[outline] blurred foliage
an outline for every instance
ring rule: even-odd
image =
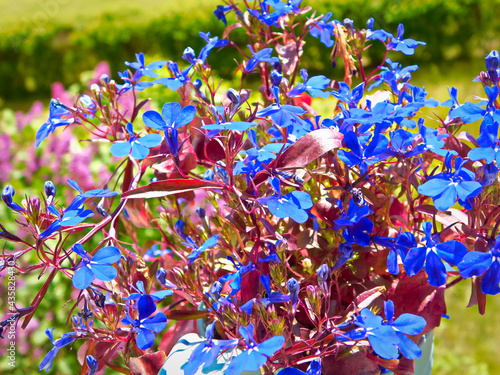
[[[135,53],[158,54],[168,59],[179,61],[185,48],[189,45],[198,52],[205,42],[199,37],[199,31],[211,31],[212,35],[222,36],[224,25],[211,13],[220,2],[212,0],[201,3],[191,0],[180,2],[167,1],[161,2],[154,0],[142,8],[130,1],[78,2],[70,7],[65,7],[62,0],[53,0],[33,7],[24,7],[18,23],[9,22],[17,16],[15,11],[1,13],[0,20],[4,25],[0,32],[0,82],[0,97],[10,102],[30,94],[48,96],[51,82],[59,81],[68,84],[78,81],[78,72],[92,68],[100,61],[109,61],[112,71],[123,70],[123,61],[132,61]],[[407,57],[403,62],[416,60],[422,63],[443,63],[451,60],[483,57],[497,44],[500,25],[495,19],[500,10],[500,0],[459,0],[452,2],[441,0],[420,0],[411,2],[400,0],[367,0],[337,1],[304,0],[304,4],[308,4],[320,14],[331,11],[336,19],[352,18],[356,24],[364,24],[369,17],[375,17],[375,28],[382,28],[396,35],[399,22],[405,25],[405,37],[425,41],[428,46],[418,49],[415,58]],[[310,38],[305,48],[304,61],[313,73],[320,70],[325,74],[334,74],[329,55],[318,40]],[[233,54],[225,52],[212,62],[213,67],[218,70],[223,78],[229,79],[234,66]],[[231,34],[236,43],[243,40],[243,31],[237,29]],[[5,7],[13,5],[1,0]],[[20,3],[28,3],[32,0],[25,0]]]

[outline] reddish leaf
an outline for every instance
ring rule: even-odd
[[[345,312],[358,312],[365,308],[366,308],[378,298],[382,296],[382,292],[384,289],[384,287],[376,287],[358,295],[348,307]]]
[[[194,320],[188,320],[184,321],[179,321],[174,325],[167,330],[167,331],[162,337],[161,341],[159,345],[159,350],[164,351],[168,355],[172,349],[181,337],[189,333],[193,333],[197,332],[197,322]]]
[[[122,194],[122,199],[139,198],[154,198],[192,191],[199,189],[217,188],[221,188],[221,185],[210,181],[187,179],[171,179],[173,180],[168,180],[153,182],[148,185],[136,189],[130,190]]]
[[[350,354],[343,358],[338,358],[334,355],[324,358],[322,365],[324,375],[376,375],[380,374],[380,370],[377,364],[372,361],[365,356],[364,352],[361,351],[354,354]]]
[[[129,366],[132,374],[135,375],[144,375],[157,374],[161,369],[166,360],[167,357],[164,351],[160,351],[154,353],[148,354],[138,357],[130,358]]]
[[[208,314],[208,312],[206,311],[192,310],[172,310],[170,311],[166,311],[165,314],[166,315],[168,319],[177,320],[175,321],[184,320],[194,320],[201,319],[205,318]]]
[[[311,210],[311,213],[329,225],[333,227],[334,225],[334,220],[338,218],[341,210],[337,206],[333,204],[328,200],[322,198],[315,204]]]
[[[426,327],[421,335],[428,333],[436,327],[440,325],[442,315],[446,313],[446,306],[444,298],[445,285],[437,288],[428,284],[424,271],[418,274],[411,277],[404,275],[393,283],[392,287],[388,292],[388,298],[391,299],[396,307],[395,315],[396,317],[404,313],[409,313],[418,315],[424,318],[427,323]]]
[[[147,228],[152,226],[151,222],[151,218],[149,218],[145,208],[145,202],[142,200],[131,200],[127,202],[126,209],[130,219],[135,226],[141,228]]]
[[[275,161],[275,167],[281,169],[288,169],[301,168],[307,165],[312,161],[333,149],[341,147],[343,138],[342,134],[336,130],[332,129],[320,129],[311,132],[305,135],[296,142],[287,148]]]

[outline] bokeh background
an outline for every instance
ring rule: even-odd
[[[212,13],[221,0],[152,0],[141,2],[134,0],[0,0],[0,185],[13,184],[19,196],[40,195],[45,180],[52,179],[61,193],[69,197],[74,193],[64,185],[66,178],[76,179],[84,190],[100,187],[99,180],[110,173],[111,156],[107,159],[97,146],[79,143],[79,129],[55,132],[39,149],[34,148],[35,133],[46,118],[50,97],[57,97],[70,104],[72,95],[80,92],[104,73],[118,80],[117,72],[125,69],[124,61],[135,61],[135,53],[144,52],[149,62],[158,59],[180,61],[184,48],[191,45],[197,52],[205,43],[197,34],[202,31],[221,36],[225,26]],[[460,103],[483,95],[482,85],[471,81],[484,67],[484,58],[491,49],[500,49],[500,0],[340,0],[334,1],[304,0],[303,4],[309,5],[321,13],[332,12],[335,19],[351,18],[357,27],[363,27],[369,17],[375,17],[375,27],[396,33],[399,22],[405,24],[405,36],[426,42],[427,46],[420,46],[413,57],[395,54],[388,56],[406,65],[417,64],[421,67],[414,75],[414,84],[425,85],[429,95],[440,101],[448,99],[447,87],[458,87]],[[500,374],[500,357],[497,352],[500,344],[500,298],[488,296],[486,316],[479,316],[476,307],[467,308],[471,286],[466,282],[453,287],[446,294],[449,318],[435,332],[434,374],[445,375],[459,374],[492,375]],[[67,280],[55,279],[40,309],[44,314],[32,323],[24,333],[19,330],[17,368],[9,371],[5,358],[0,359],[1,374],[37,373],[40,360],[53,346],[43,332],[47,328],[55,327],[56,338],[69,329],[65,326],[69,307],[63,305],[71,298],[71,286]],[[312,75],[323,74],[331,78],[342,79],[342,69],[332,67],[329,51],[316,39],[308,38],[303,60]],[[233,52],[225,51],[210,59],[213,68],[229,87],[235,67]],[[18,292],[16,296],[19,306],[28,305],[44,280],[32,275],[18,279]],[[78,374],[77,344],[71,353],[66,347],[56,359],[52,372],[59,374]],[[163,88],[154,88],[146,94],[159,104],[176,98],[174,94]],[[8,229],[15,230],[14,217],[0,204],[0,220]],[[0,283],[0,307],[5,307],[5,279],[2,275]],[[377,65],[381,56],[376,49],[368,56],[368,62]],[[245,43],[244,35],[235,31],[230,35],[236,43]],[[437,109],[426,113],[430,119],[447,113]],[[6,339],[0,342],[0,354],[4,355]],[[466,129],[474,134],[478,129]]]

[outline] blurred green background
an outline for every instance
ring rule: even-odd
[[[74,160],[87,166],[88,185],[102,172],[102,162],[92,162],[92,155],[73,139],[66,159],[57,159],[57,150],[33,150],[36,131],[45,119],[45,114],[37,115],[18,130],[15,110],[27,111],[35,100],[41,100],[47,110],[51,94],[51,83],[58,82],[77,91],[88,83],[91,73],[82,76],[82,72],[93,70],[101,60],[109,63],[113,78],[118,79],[116,72],[127,68],[122,62],[135,60],[134,53],[145,52],[148,61],[158,58],[180,61],[184,47],[191,46],[198,52],[205,42],[197,35],[200,30],[221,36],[225,26],[212,13],[221,0],[175,0],[152,0],[145,2],[119,0],[24,0],[12,1],[0,0],[0,146],[16,157],[11,167],[0,157],[0,183],[16,182],[16,188],[25,187],[18,194],[39,194],[46,178],[57,178],[60,185],[68,175],[72,179],[78,166],[70,166]],[[441,101],[448,99],[447,87],[458,86],[460,101],[471,100],[477,95],[484,96],[481,85],[471,81],[484,67],[484,57],[492,49],[500,49],[500,23],[497,18],[500,13],[500,0],[417,0],[348,0],[336,1],[304,0],[304,4],[312,6],[319,14],[331,11],[335,19],[351,18],[358,27],[363,27],[369,17],[375,17],[375,26],[396,34],[399,22],[405,24],[405,37],[425,41],[427,45],[418,47],[414,57],[394,53],[391,58],[404,64],[420,64],[420,70],[414,74],[414,84],[424,85],[431,96]],[[496,352],[500,344],[500,330],[495,322],[500,321],[500,298],[488,297],[487,316],[479,316],[476,306],[467,309],[470,287],[466,281],[447,292],[449,320],[444,320],[435,333],[436,341],[433,373],[441,375],[463,374],[490,375],[500,374],[500,358]],[[36,373],[41,357],[53,347],[43,332],[46,328],[56,326],[55,337],[65,332],[66,309],[61,307],[71,294],[71,286],[65,282],[64,286],[52,287],[40,310],[50,311],[52,306],[58,307],[40,321],[36,333],[29,336],[29,345],[21,350],[19,361],[26,373]],[[333,68],[329,59],[330,52],[316,39],[309,38],[305,47],[304,64],[312,72],[340,78],[342,73]],[[221,77],[230,82],[235,65],[231,51],[217,54],[210,62]],[[77,374],[76,353],[65,350],[56,360],[56,374]],[[22,288],[17,298],[27,304],[32,297],[31,288]],[[42,282],[34,274],[24,281],[36,291]],[[238,30],[230,34],[234,41],[244,43],[244,35]],[[0,219],[3,223],[13,218],[0,206]],[[377,64],[380,57],[376,50],[368,56],[368,61]],[[166,91],[156,91],[148,95],[161,99]],[[5,361],[1,359],[0,372],[5,373]],[[54,169],[60,173],[53,177]]]

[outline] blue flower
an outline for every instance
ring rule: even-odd
[[[468,278],[475,276],[482,276],[481,289],[483,293],[493,295],[500,293],[500,289],[499,285],[500,281],[500,235],[496,237],[496,238],[494,243],[490,243],[489,251],[485,252],[471,251],[466,254],[458,265],[461,277]]]
[[[173,290],[164,290],[156,292],[152,294],[145,293],[144,285],[142,281],[137,281],[136,286],[138,288],[134,288],[139,293],[132,293],[127,297],[123,299],[131,301],[139,300],[145,300],[140,303],[145,304],[150,303],[150,301],[154,302],[162,300],[167,297],[173,294]],[[155,309],[156,311],[156,306]]]
[[[217,19],[221,20],[227,27],[226,13],[232,10],[234,6],[230,5],[218,5],[215,11],[213,12],[217,18]]]
[[[289,299],[292,304],[292,309],[293,313],[295,313],[297,304],[298,302],[298,295],[300,288],[300,283],[294,278],[290,278],[287,282],[287,288],[289,292]]]
[[[12,185],[7,185],[3,188],[1,197],[4,203],[11,209],[18,212],[25,212],[25,209],[13,201],[13,197],[15,194],[15,190]]]
[[[270,115],[272,120],[277,125],[283,127],[287,127],[293,125],[297,125],[301,127],[306,125],[306,122],[301,118],[299,116],[307,112],[300,107],[286,104],[281,105],[277,103],[269,106],[257,112],[257,117],[265,117]]]
[[[191,122],[196,116],[196,107],[189,105],[183,108],[176,102],[164,104],[161,115],[157,112],[152,110],[146,111],[143,115],[143,120],[146,125],[151,128],[164,131],[166,139],[170,149],[171,154],[175,156],[179,153],[178,137],[178,133],[177,129]]]
[[[154,344],[155,334],[160,332],[167,327],[167,318],[164,313],[158,313],[152,317],[151,316],[156,310],[156,306],[153,306],[148,299],[138,300],[138,319],[132,319],[132,318],[127,310],[126,318],[122,319],[122,324],[127,325],[132,325],[137,333],[136,343],[138,348],[142,350],[145,350],[149,348]]]
[[[364,332],[374,352],[381,357],[387,359],[397,359],[399,356],[399,350],[406,359],[419,359],[422,354],[421,348],[405,335],[418,335],[423,331],[426,325],[425,319],[417,315],[406,313],[401,315],[394,321],[394,303],[390,300],[383,303],[387,322],[383,321],[382,317],[375,315],[368,308],[363,309],[357,319],[356,325],[364,329]]]
[[[434,176],[429,180],[418,187],[418,192],[433,198],[434,205],[438,210],[445,211],[456,203],[457,197],[461,206],[471,205],[466,201],[480,194],[482,190],[482,186],[479,182],[475,181],[475,174],[462,166],[467,162],[458,156],[455,160],[455,172],[452,171],[451,162],[453,155],[447,154],[445,161],[447,171]]]
[[[50,225],[45,231],[40,234],[40,238],[44,239],[48,237],[56,231],[62,227],[72,227],[77,225],[83,222],[89,217],[95,216],[92,210],[86,210],[83,205],[85,198],[80,195],[78,195],[72,202],[64,211],[62,217],[57,209],[52,205],[48,206],[47,208],[51,213],[57,217]]]
[[[273,356],[276,352],[282,348],[285,342],[285,338],[282,336],[275,336],[257,345],[253,335],[254,327],[251,322],[247,327],[239,327],[239,333],[244,339],[248,349],[238,355],[233,357],[228,367],[224,372],[225,375],[239,375],[245,371],[258,371],[267,362],[268,358]]]
[[[166,254],[171,254],[171,250],[169,249],[159,249],[157,244],[155,244],[145,253],[144,257],[146,261],[151,261]]]
[[[500,121],[500,109],[497,109],[495,105],[500,90],[498,86],[494,86],[492,87],[484,87],[484,90],[488,97],[488,102],[483,101],[478,103],[467,102],[455,109],[451,111],[450,116],[451,119],[461,118],[462,122],[466,124],[477,121],[482,118],[489,121],[485,125],[481,124],[480,135],[479,139],[486,136],[494,137],[498,137],[498,123],[496,126],[497,132],[488,131],[493,121],[496,123]],[[482,107],[486,104],[485,108]]]
[[[266,204],[270,212],[278,218],[284,218],[289,217],[298,223],[303,223],[307,221],[308,215],[306,210],[311,208],[313,205],[312,199],[308,193],[297,190],[283,196],[281,194],[280,182],[279,178],[271,177],[269,180],[275,192],[275,195],[263,198],[258,198],[258,202],[262,204]]]
[[[55,128],[60,126],[64,126],[72,124],[74,120],[73,116],[70,110],[57,99],[51,99],[50,103],[49,112],[49,117],[47,121],[43,124],[37,132],[36,136],[36,140],[35,147],[38,147],[43,140],[48,137],[49,134],[54,132]]]
[[[59,340],[55,341],[54,342],[53,333],[54,328],[48,329],[45,332],[54,346],[54,348],[50,350],[47,354],[42,360],[39,366],[39,371],[43,370],[48,371],[51,369],[53,361],[58,352],[62,347],[72,343],[76,340],[76,333],[74,332],[64,333]]]
[[[304,83],[303,84],[297,83],[287,94],[288,97],[294,97],[306,91],[313,97],[318,97],[327,98],[330,96],[330,92],[321,91],[327,88],[331,80],[323,75],[308,78],[308,73],[306,69],[302,69],[300,72]]]
[[[223,47],[229,44],[229,40],[221,40],[217,37],[210,38],[210,32],[208,33],[200,32],[199,34],[207,43],[202,49],[198,58],[200,60],[204,63],[205,63],[208,56],[209,56],[210,52],[213,48]]]
[[[265,48],[255,53],[254,52],[252,46],[248,45],[249,48],[253,56],[250,58],[245,67],[245,72],[248,73],[254,70],[257,66],[259,62],[267,62],[273,64],[280,61],[277,57],[271,57],[273,50],[272,48]]]
[[[162,137],[158,134],[148,134],[143,137],[139,139],[135,136],[132,123],[127,123],[127,130],[129,134],[129,140],[124,142],[117,142],[112,145],[110,149],[111,154],[117,157],[121,157],[130,155],[137,160],[141,160],[145,158],[149,155],[150,148],[158,146],[162,142]]]
[[[426,222],[422,224],[422,228],[425,234],[425,246],[411,248],[406,255],[403,263],[405,269],[409,276],[413,276],[420,272],[425,264],[425,270],[428,276],[428,281],[430,285],[438,287],[446,283],[447,271],[447,266],[444,262],[455,266],[460,263],[467,252],[467,248],[461,243],[457,241],[448,241],[440,243],[439,233],[432,234],[432,222]]]
[[[368,233],[371,233],[373,229],[373,223],[366,216],[371,214],[370,206],[364,205],[360,207],[354,202],[353,198],[351,198],[347,212],[343,211],[341,217],[335,221],[334,229],[336,230],[344,228],[343,235],[348,244],[357,243],[362,246],[368,246],[371,241]],[[338,204],[342,210],[342,205],[339,199]]]
[[[255,270],[256,266],[251,261],[246,265],[242,265],[240,262],[238,266],[234,260],[231,256],[226,256],[233,264],[237,270],[237,271],[231,274],[223,275],[225,276],[220,277],[218,281],[222,284],[228,281],[231,281],[230,286],[232,289],[231,295],[235,295],[241,288],[241,283],[243,275],[247,273]]]
[[[110,191],[110,188],[102,189],[96,189],[88,191],[84,193],[83,192],[76,181],[69,179],[67,179],[68,185],[72,188],[78,191],[80,196],[84,198],[100,198],[116,196],[119,193],[112,191]]]
[[[344,242],[340,243],[338,248],[339,254],[339,256],[336,262],[333,267],[333,270],[336,270],[343,266],[348,261],[353,258],[354,254],[353,249],[351,243],[347,242]]]
[[[381,129],[377,126],[374,131],[373,137],[369,145],[361,146],[358,136],[352,131],[348,131],[344,136],[344,141],[346,145],[351,151],[351,152],[340,150],[338,152],[339,159],[343,161],[347,166],[352,167],[356,165],[359,166],[360,172],[362,175],[368,171],[369,166],[374,164],[380,160],[379,155],[386,155],[387,147],[389,143],[388,139],[381,133]]]
[[[306,373],[296,368],[290,367],[284,369],[279,372],[278,375],[321,375],[322,371],[321,361],[320,359],[316,359],[312,361],[311,362]]]
[[[198,247],[194,242],[190,243],[183,243],[187,246],[192,248],[193,250],[190,255],[187,256],[188,261],[188,265],[191,265],[199,256],[199,255],[207,250],[212,248],[216,246],[219,238],[219,235],[214,235],[205,241],[202,245]]]
[[[166,279],[167,273],[167,272],[164,268],[160,267],[157,272],[156,275],[156,277],[159,283],[163,286],[167,288],[175,289],[179,289],[178,288],[175,284],[170,281]]]
[[[389,65],[389,67],[382,67],[381,70],[380,77],[368,88],[368,92],[369,91],[385,82],[391,89],[395,93],[400,92],[400,83],[402,88],[405,84],[410,81],[412,72],[418,69],[418,65],[413,65],[403,68],[401,64],[397,62],[393,62],[389,59],[385,59],[385,63]]]
[[[136,55],[137,62],[125,62],[125,66],[126,65],[141,72],[145,76],[147,76],[151,78],[155,78],[159,76],[155,71],[160,69],[167,64],[163,60],[150,63],[146,66],[145,61],[144,55],[141,51],[141,53],[137,54]]]
[[[340,80],[339,84],[339,88],[338,92],[333,90],[331,93],[334,97],[347,104],[351,108],[357,108],[359,102],[362,98],[364,93],[365,83],[363,82],[354,88],[351,93],[350,88],[348,84]]]
[[[187,76],[192,66],[188,67],[181,72],[179,70],[177,63],[173,62],[169,62],[167,65],[172,73],[174,74],[174,78],[159,78],[154,81],[155,84],[161,84],[165,86],[171,90],[176,91],[187,83],[191,79]]]
[[[87,375],[94,375],[97,373],[98,369],[98,361],[91,355],[87,355],[86,358],[86,362],[89,370],[87,373]]]
[[[379,30],[369,33],[368,34],[367,39],[376,40],[380,40],[385,42],[386,38],[391,38],[390,42],[386,45],[388,50],[392,50],[399,51],[406,55],[414,55],[415,49],[418,45],[426,45],[425,42],[418,41],[408,38],[403,40],[404,29],[404,25],[400,24],[398,28],[398,33],[396,37],[389,33],[383,30]]]
[[[398,254],[404,262],[409,249],[417,247],[417,242],[415,236],[410,232],[406,232],[401,234],[394,238],[390,237],[385,237],[373,236],[373,242],[377,244],[385,247],[390,250],[387,259],[387,263],[388,271],[396,276],[399,272],[398,261]]]
[[[334,40],[332,40],[332,36],[334,36],[335,26],[334,22],[339,22],[337,21],[329,21],[333,13],[329,12],[320,20],[310,26],[309,25],[309,29],[310,35],[316,38],[320,38],[321,43],[323,43],[326,47],[331,48],[334,44]]]
[[[496,50],[492,50],[486,57],[485,59],[487,72],[491,80],[494,84],[497,84],[499,80],[499,65],[500,55],[498,51]]]
[[[213,340],[213,333],[215,325],[214,321],[206,327],[206,335],[207,339],[206,342],[201,343],[196,346],[191,355],[188,362],[183,367],[184,375],[194,375],[198,373],[198,369],[201,367],[201,372],[204,373],[204,369],[210,367],[214,362],[220,351],[222,351],[235,348],[238,344],[239,340]]]
[[[117,269],[111,265],[115,263],[121,258],[121,255],[119,249],[113,246],[102,247],[92,258],[86,253],[81,244],[78,243],[73,246],[73,251],[79,255],[83,260],[76,266],[76,271],[73,276],[73,286],[78,289],[87,289],[95,279],[103,281],[110,281],[116,278],[117,274]]]
[[[147,88],[153,86],[156,82],[147,81],[139,82],[144,76],[141,70],[137,70],[131,78],[129,72],[130,71],[118,72],[119,77],[125,82],[123,85],[117,83],[116,86],[120,91],[120,95],[128,91],[132,88],[137,91],[142,91]]]

